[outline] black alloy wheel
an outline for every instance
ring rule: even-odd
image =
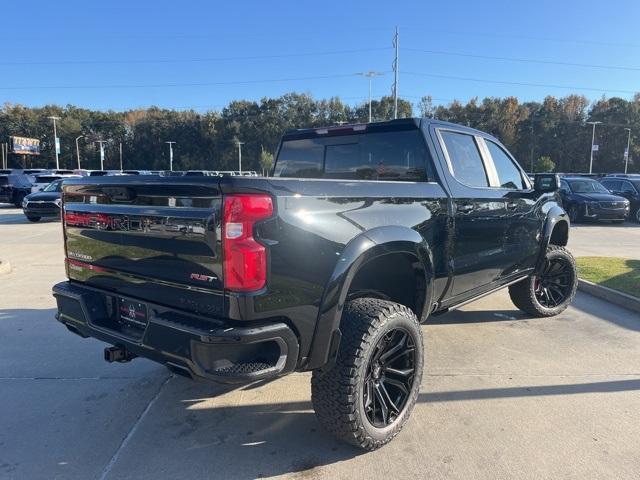
[[[397,328],[390,331],[378,341],[374,349],[366,370],[365,387],[363,391],[363,399],[364,407],[367,418],[372,425],[378,428],[386,427],[392,424],[398,417],[405,407],[412,391],[416,364],[415,359],[416,352],[415,340],[409,332],[401,328]]]
[[[542,273],[535,278],[534,291],[539,304],[546,308],[555,308],[564,302],[572,292],[572,285],[573,265],[564,258],[546,259]]]

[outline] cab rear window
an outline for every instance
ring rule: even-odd
[[[429,154],[419,129],[408,131],[382,132],[338,136],[332,137],[286,140],[282,144],[274,172],[275,177],[302,178],[313,178],[410,181],[425,181],[433,177],[429,174],[432,168]]]

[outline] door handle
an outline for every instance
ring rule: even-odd
[[[456,207],[457,211],[464,213],[472,211],[474,207],[473,204],[467,203],[468,204],[464,204],[458,205]]]
[[[507,209],[512,210],[516,209],[518,207],[518,203],[516,202],[510,202],[506,204]]]

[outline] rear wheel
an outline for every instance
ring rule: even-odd
[[[375,450],[392,440],[400,431],[409,417],[415,404],[421,383],[423,362],[423,345],[421,328],[415,315],[406,307],[392,302],[371,298],[351,300],[346,306],[341,323],[342,340],[335,364],[330,369],[314,371],[312,377],[312,401],[317,417],[325,429],[341,440],[366,450]]]
[[[514,305],[524,312],[537,317],[547,317],[557,315],[566,309],[575,296],[578,281],[575,260],[569,251],[559,246],[552,245],[547,248],[544,266],[541,273],[530,277],[509,287],[509,294]]]

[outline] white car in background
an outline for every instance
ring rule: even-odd
[[[43,191],[50,183],[56,180],[63,178],[75,178],[80,177],[79,175],[69,174],[42,174],[35,176],[35,180],[31,188],[31,193],[35,193]]]

